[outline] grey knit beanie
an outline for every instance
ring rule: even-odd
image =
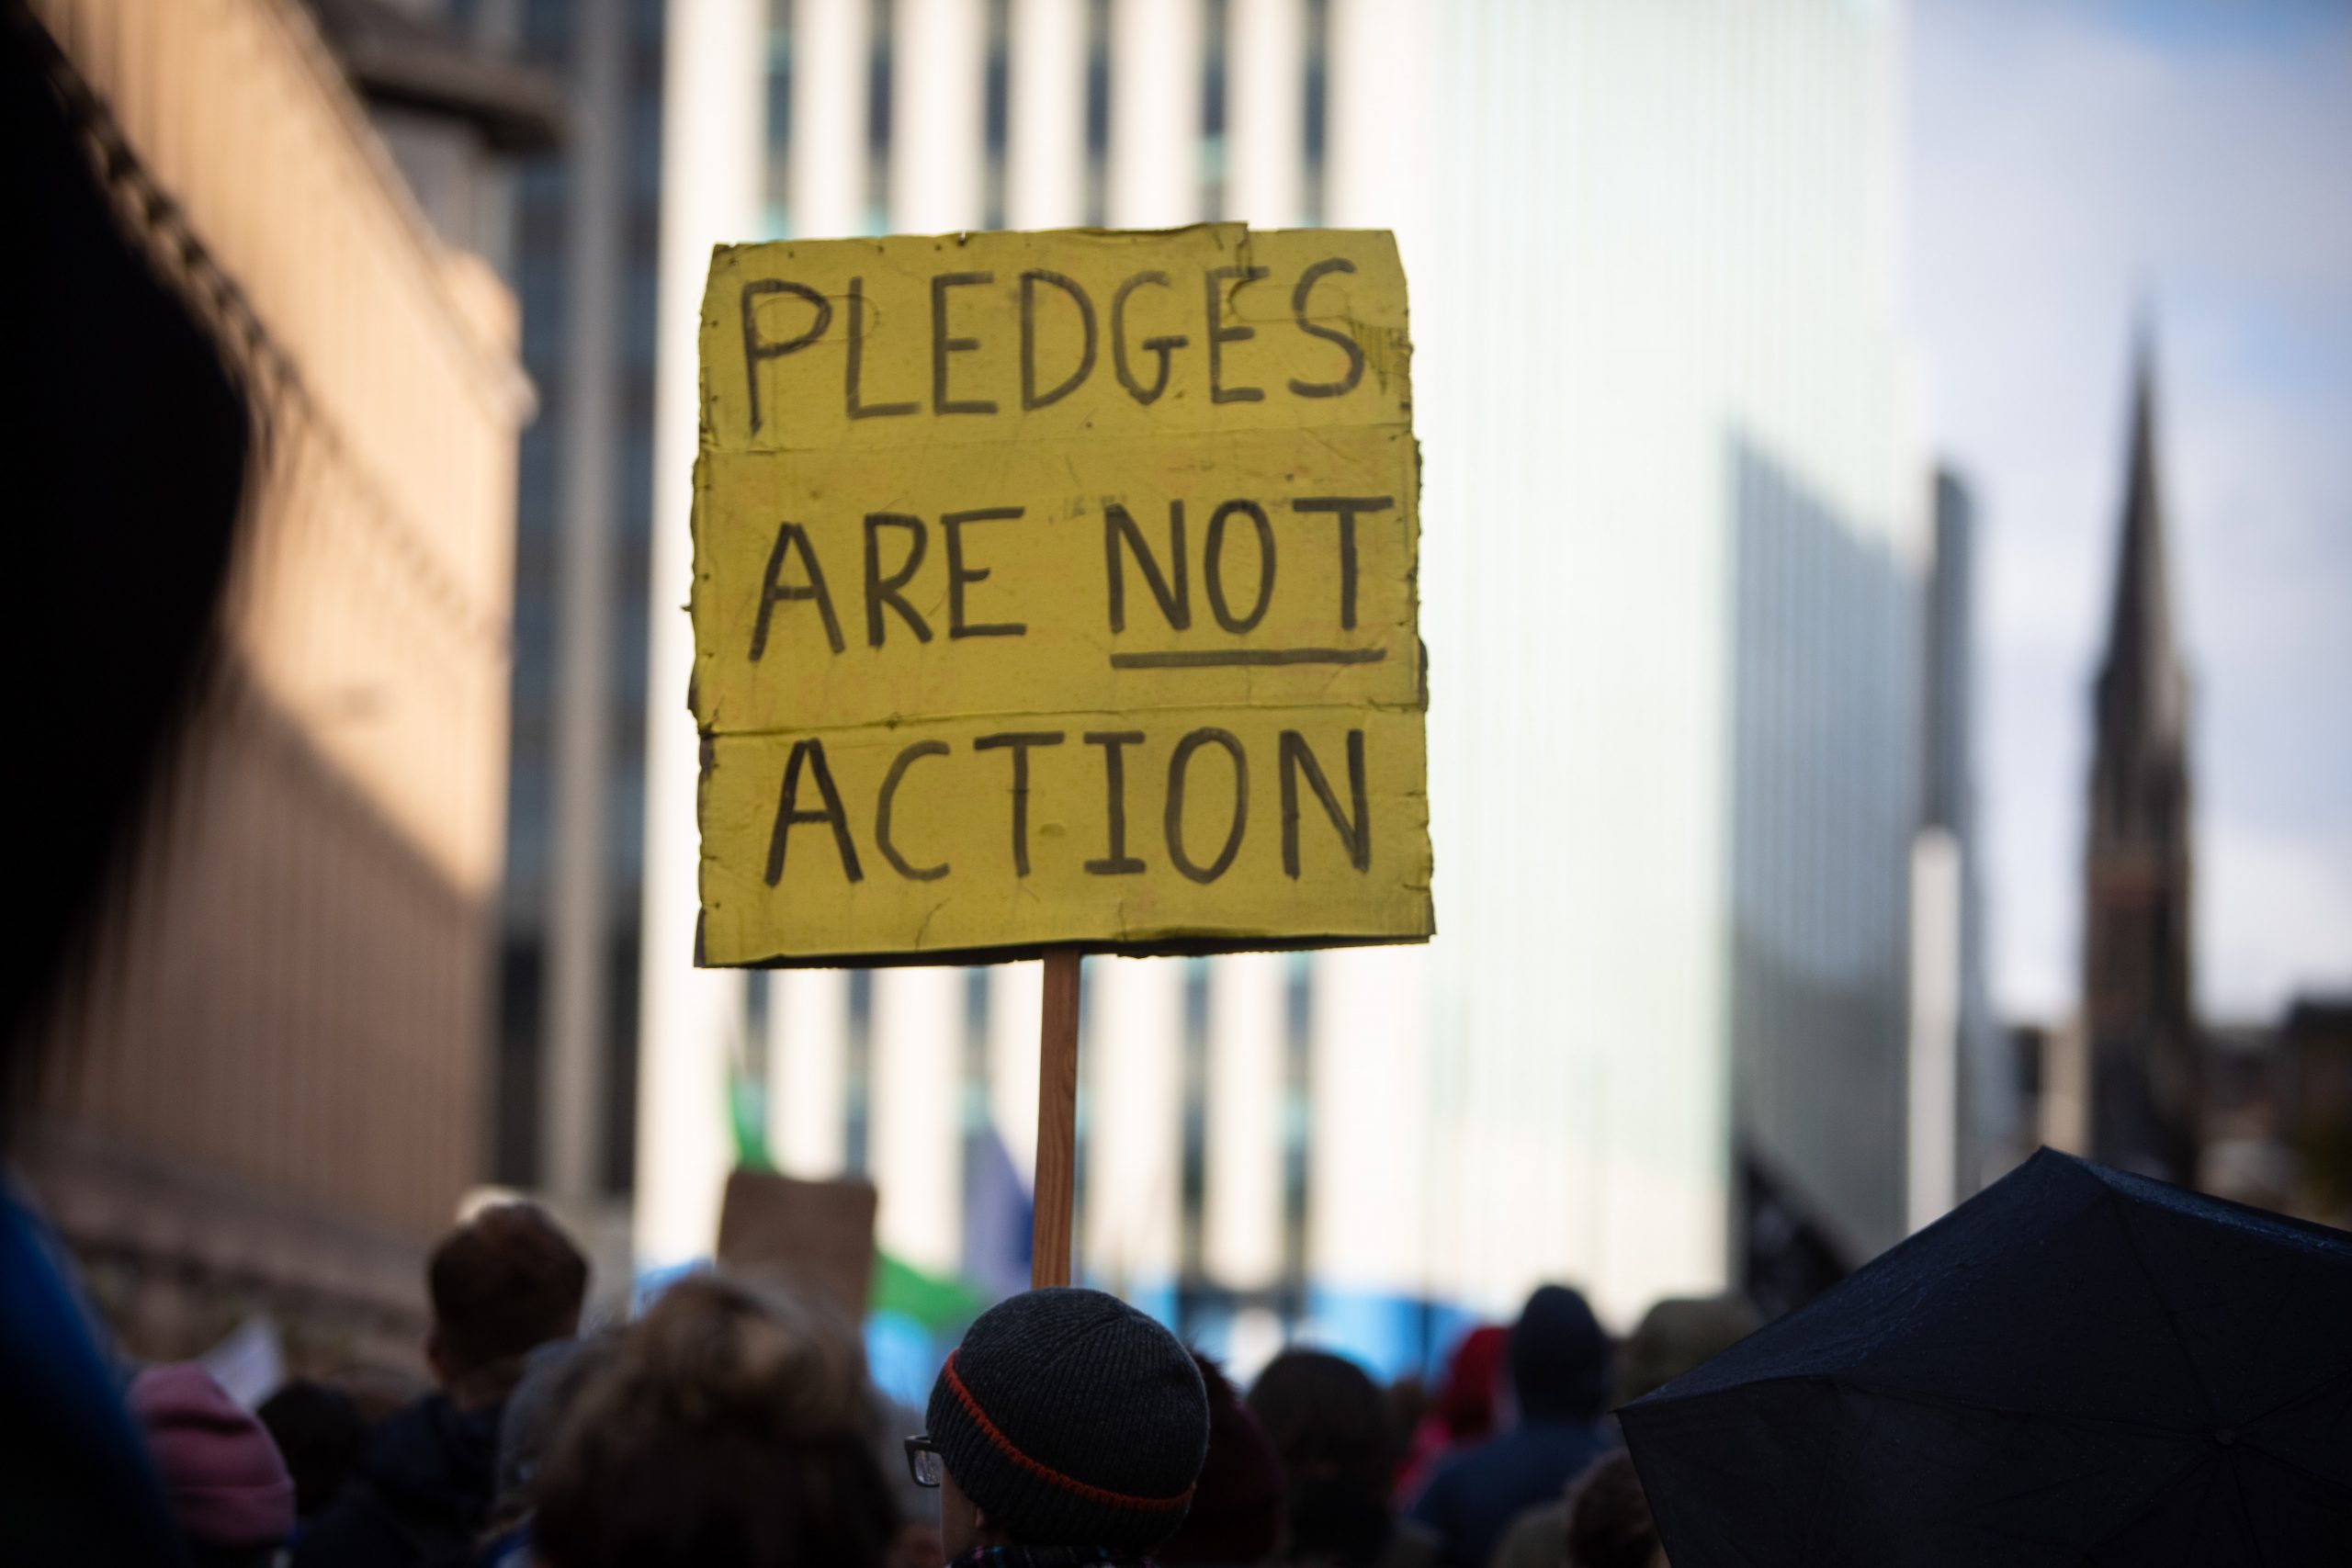
[[[1091,1290],[1057,1288],[1014,1296],[978,1317],[943,1369],[928,1402],[929,1434],[960,1490],[1023,1544],[1148,1551],[1172,1534],[1184,1518],[1207,1450],[1209,1416],[1205,1390],[1194,1362],[1168,1329],[1114,1297]]]

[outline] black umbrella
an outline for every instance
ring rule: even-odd
[[[2043,1149],[2018,1169],[1819,1298],[1620,1413],[1673,1568],[1944,1568],[1948,1565],[2352,1565],[2352,1235],[2212,1199]]]

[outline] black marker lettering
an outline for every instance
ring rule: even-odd
[[[927,527],[919,517],[876,512],[866,515],[864,524],[865,600],[869,645],[879,648],[884,642],[883,607],[887,604],[898,612],[921,642],[930,642],[933,634],[924,620],[904,596],[903,588],[913,578],[927,550]],[[879,532],[886,527],[906,530],[912,536],[908,551],[898,570],[887,577],[880,570]]]
[[[936,275],[931,280],[933,407],[935,414],[994,414],[998,405],[990,400],[951,400],[948,395],[948,358],[951,354],[972,352],[981,345],[977,338],[949,337],[947,323],[947,293],[951,288],[986,285],[993,281],[992,272],[965,272]]]
[[[1303,332],[1338,345],[1347,357],[1348,368],[1340,380],[1327,383],[1311,383],[1294,378],[1288,384],[1294,394],[1305,398],[1338,397],[1353,389],[1361,381],[1365,367],[1363,353],[1355,341],[1345,333],[1316,323],[1308,317],[1308,300],[1314,284],[1329,273],[1355,273],[1355,265],[1345,258],[1334,257],[1313,264],[1302,272],[1292,297],[1292,310],[1295,322]]]
[[[917,410],[914,401],[865,405],[860,402],[864,338],[864,300],[862,277],[852,277],[849,282],[848,348],[845,375],[846,413],[851,420],[911,414]]]
[[[1254,502],[1238,499],[1220,505],[1212,517],[1204,545],[1204,587],[1213,615],[1223,630],[1238,634],[1252,630],[1265,616],[1273,589],[1275,570],[1275,539],[1265,512]],[[1223,543],[1227,519],[1236,513],[1248,516],[1258,536],[1259,579],[1256,601],[1247,615],[1238,617],[1230,615],[1222,581]]]
[[[750,648],[750,660],[755,663],[762,659],[768,637],[772,610],[776,603],[813,600],[818,605],[830,647],[836,655],[844,650],[843,639],[818,559],[804,527],[788,520],[781,524],[766,566],[757,617]],[[797,547],[808,579],[804,585],[786,586],[779,581],[787,554]]]
[[[1358,514],[1388,511],[1395,505],[1393,497],[1304,497],[1292,502],[1293,511],[1304,513],[1332,513],[1340,520],[1340,624],[1343,629],[1353,629],[1357,623],[1358,554],[1355,521]]]
[[[1348,852],[1351,865],[1360,873],[1369,870],[1371,841],[1364,764],[1363,731],[1351,728],[1347,733],[1346,749],[1352,817],[1344,817],[1336,796],[1301,732],[1285,729],[1279,734],[1279,760],[1283,864],[1285,874],[1295,880],[1300,876],[1297,776],[1302,771]]]
[[[1220,728],[1202,728],[1187,733],[1177,745],[1170,760],[1163,829],[1170,859],[1182,874],[1199,884],[1213,883],[1229,868],[1238,854],[1245,835],[1249,799],[1247,759],[1241,743],[1232,733]],[[1192,755],[1207,743],[1218,745],[1228,753],[1234,767],[1235,802],[1227,837],[1216,858],[1206,868],[1195,864],[1184,849],[1182,836],[1185,787]]]
[[[752,279],[743,285],[741,296],[741,315],[744,348],[750,430],[758,433],[763,422],[758,368],[763,361],[782,356],[810,345],[829,328],[832,313],[831,303],[814,289],[801,284],[779,279]],[[762,295],[789,292],[809,302],[817,311],[811,323],[799,336],[774,344],[761,339],[756,324],[755,299]]]
[[[1139,404],[1149,405],[1164,392],[1171,374],[1172,351],[1186,345],[1189,340],[1182,335],[1159,335],[1146,339],[1139,346],[1148,351],[1159,355],[1156,379],[1148,390],[1138,383],[1129,369],[1124,318],[1129,296],[1136,288],[1147,283],[1165,288],[1170,284],[1165,273],[1150,270],[1127,278],[1114,295],[1111,316],[1114,372],[1122,385]]]
[[[1103,875],[1134,874],[1146,871],[1146,863],[1126,853],[1123,748],[1145,740],[1141,731],[1088,732],[1081,737],[1086,743],[1103,747],[1106,784],[1107,854],[1104,858],[1085,862],[1082,868],[1088,874]]]
[[[992,574],[987,568],[967,568],[961,527],[968,524],[1018,519],[1024,514],[1022,507],[1000,507],[945,513],[941,519],[948,566],[949,638],[954,640],[975,637],[1017,637],[1026,634],[1025,623],[967,624],[964,592],[967,585],[985,581]]]
[[[1125,630],[1125,598],[1120,544],[1124,538],[1171,629],[1186,630],[1190,624],[1189,586],[1182,502],[1170,502],[1170,558],[1172,580],[1162,574],[1147,541],[1126,510],[1117,503],[1104,503],[1104,530],[1109,622],[1113,634]]]
[[[1022,400],[1023,411],[1033,411],[1060,400],[1083,383],[1094,367],[1097,352],[1096,317],[1090,299],[1079,283],[1062,275],[1044,268],[1023,272],[1020,297]],[[1083,347],[1077,368],[1054,389],[1040,395],[1035,389],[1035,283],[1047,282],[1064,290],[1078,307],[1083,335]]]
[[[946,863],[920,869],[908,863],[893,843],[892,820],[896,795],[905,774],[914,761],[927,756],[949,755],[950,748],[944,741],[928,740],[910,744],[897,755],[887,773],[877,796],[876,832],[876,847],[894,870],[910,880],[931,881],[945,876],[950,869]]]
[[[773,829],[763,880],[771,888],[778,885],[785,870],[789,829],[797,824],[822,822],[830,824],[846,879],[853,884],[862,880],[862,873],[840,796],[827,763],[821,739],[810,739],[794,742],[784,772],[777,812]],[[824,804],[822,809],[804,810],[797,807],[797,788],[805,761]]]
[[[1029,751],[1032,748],[1060,745],[1066,739],[1065,731],[1046,732],[1006,732],[977,737],[973,743],[976,752],[1007,748],[1012,751],[1012,833],[1013,860],[1017,876],[1027,877],[1031,870],[1028,847],[1028,813],[1030,784]]]
[[[1211,401],[1215,404],[1263,400],[1263,389],[1250,387],[1226,388],[1221,384],[1222,344],[1250,340],[1256,335],[1252,327],[1222,325],[1227,293],[1222,286],[1227,279],[1238,279],[1243,286],[1268,276],[1268,269],[1259,266],[1222,266],[1206,269],[1207,359]]]

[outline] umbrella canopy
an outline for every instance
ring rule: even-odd
[[[1817,1300],[1620,1413],[1673,1568],[2106,1564],[2210,1568],[2352,1563],[2352,1235],[2211,1199],[2044,1149],[1998,1183],[1868,1265]]]

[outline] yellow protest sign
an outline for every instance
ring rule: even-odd
[[[1432,932],[1417,570],[1419,492],[1404,283],[1391,235],[1367,231],[1258,231],[1229,223],[1154,233],[1076,231],[772,243],[717,251],[701,316],[702,443],[695,476],[693,708],[703,733],[701,958],[709,964],[949,959],[1069,945],[1131,953],[1424,940]]]

